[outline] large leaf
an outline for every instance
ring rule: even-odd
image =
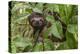
[[[60,22],[59,21],[55,21],[53,16],[47,16],[46,20],[47,18],[47,21],[51,22],[52,26],[48,29],[48,33],[47,34],[51,33],[52,34],[56,37],[59,38],[61,38],[63,35],[62,31],[63,33],[62,28],[62,26]],[[46,30],[46,32],[47,32],[47,31]]]
[[[75,34],[73,33],[78,33],[78,26],[75,24],[69,24],[67,29],[69,32]]]
[[[68,42],[66,42],[70,50],[71,49],[77,49],[78,47],[78,38],[76,41],[75,37],[79,38],[76,36],[78,35],[75,36],[74,34],[67,32],[66,36],[67,40],[66,41]]]

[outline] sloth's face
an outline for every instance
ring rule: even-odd
[[[31,19],[32,25],[32,26],[37,27],[42,27],[44,24],[44,19],[41,17],[35,17]]]

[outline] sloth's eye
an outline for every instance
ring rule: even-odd
[[[39,20],[42,21],[42,19]]]
[[[34,20],[30,21],[32,22],[36,21]]]
[[[45,21],[42,19],[40,19],[40,21]]]

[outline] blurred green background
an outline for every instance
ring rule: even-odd
[[[52,26],[44,32],[43,37],[44,35],[44,43],[45,51],[49,51],[60,50],[73,49],[77,49],[78,47],[78,7],[77,5],[61,4],[46,4],[45,8],[44,5],[43,4],[45,3],[41,3],[27,2],[22,2],[22,1],[20,2],[16,1],[12,1],[11,4],[12,9],[11,10],[9,5],[9,9],[11,12],[11,16],[9,16],[10,22],[10,27],[11,27],[10,31],[11,35],[9,36],[11,40],[11,45],[8,46],[11,46],[11,50],[9,47],[9,51],[10,49],[12,53],[21,52],[28,52],[32,49],[33,43],[33,41],[31,37],[30,37],[32,33],[32,29],[29,24],[27,17],[28,19],[28,17],[32,12],[32,11],[40,13],[42,13],[44,8],[46,9],[44,10],[45,12],[46,20],[50,21],[52,24]],[[53,16],[48,15],[49,10],[50,11],[52,12],[54,11],[59,13],[61,18],[60,19],[67,25],[67,29],[65,34],[66,38],[66,41],[62,42],[53,42],[49,39],[47,38],[49,33],[51,33],[55,35],[55,37],[60,38],[61,38],[62,34],[63,36],[62,26],[60,22],[59,21],[55,21]],[[34,49],[33,51],[42,51],[42,44],[40,43],[38,43]],[[23,34],[25,31],[25,33],[23,38]]]

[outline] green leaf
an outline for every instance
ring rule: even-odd
[[[57,49],[58,50],[64,50],[69,49],[69,47],[67,43],[65,42],[64,42],[61,44],[60,45]]]
[[[33,51],[42,51],[43,50],[43,46],[41,42],[37,44],[36,43],[35,49],[34,47]]]
[[[60,38],[63,36],[62,31],[62,27],[60,23],[58,22],[54,22],[53,24],[49,29],[50,33],[54,35],[55,37]]]
[[[70,24],[77,24],[78,22],[78,16],[76,14],[74,17],[73,15],[71,19],[70,17]]]
[[[66,35],[67,40],[66,41],[68,42],[66,42],[70,50],[71,49],[77,49],[78,47],[78,39],[76,41],[75,36],[75,35],[71,33],[67,32]],[[76,38],[78,38],[77,36],[76,34]]]
[[[41,10],[37,8],[33,8],[34,13],[35,12],[42,13],[42,11]]]
[[[45,42],[44,45],[45,50],[54,50],[54,45],[52,41],[48,39],[45,39],[44,42]]]
[[[78,26],[75,24],[69,24],[67,28],[68,32],[73,33],[78,33]]]

